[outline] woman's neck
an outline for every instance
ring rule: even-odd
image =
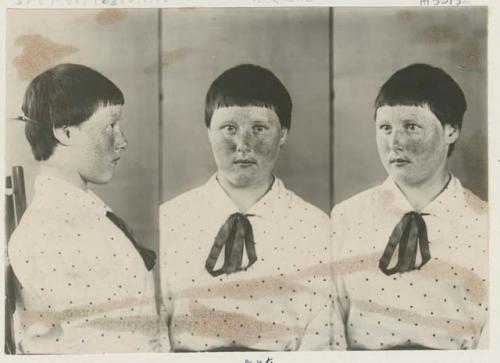
[[[217,178],[218,182],[227,194],[236,205],[239,211],[243,213],[249,210],[254,205],[268,192],[274,181],[274,176],[272,175],[258,183],[248,186],[241,187],[233,184],[228,180],[218,175]]]
[[[443,172],[438,174],[422,183],[411,185],[396,182],[399,188],[416,211],[421,211],[435,199],[445,188],[451,180],[451,175],[447,170],[443,170]]]
[[[83,180],[78,172],[71,167],[67,167],[67,163],[52,157],[49,160],[41,162],[40,167],[40,175],[44,175],[53,176],[63,180],[85,191],[87,190],[87,183]]]

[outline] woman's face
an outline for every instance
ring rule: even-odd
[[[381,161],[389,175],[397,182],[406,185],[420,185],[445,170],[449,146],[457,140],[458,130],[447,124],[443,126],[431,110],[426,106],[416,106],[399,105],[395,106],[382,106],[376,110],[376,137],[378,150]]]
[[[251,106],[232,106],[217,108],[212,116],[208,133],[213,153],[218,169],[218,177],[224,179],[236,187],[250,187],[271,178],[278,156],[280,148],[286,140],[287,130],[281,127],[280,121],[274,110],[265,107]]]

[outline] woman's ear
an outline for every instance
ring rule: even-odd
[[[53,134],[60,144],[67,146],[71,145],[73,143],[75,135],[76,129],[75,127],[71,126],[63,126],[61,127],[53,128]]]
[[[286,140],[288,136],[288,129],[284,127],[281,127],[281,132],[279,145],[282,146],[283,146],[286,141]]]
[[[448,145],[453,144],[457,141],[457,140],[460,134],[460,129],[457,127],[449,124],[445,124],[444,127],[445,139]]]

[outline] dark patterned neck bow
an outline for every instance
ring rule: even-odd
[[[385,275],[391,275],[398,272],[401,273],[411,271],[415,269],[420,269],[423,265],[429,261],[431,257],[429,248],[429,244],[426,225],[422,215],[426,215],[412,211],[405,214],[401,220],[394,229],[390,237],[387,245],[382,256],[379,261],[379,268]],[[398,246],[398,261],[394,268],[388,268],[390,262],[395,251]],[[419,266],[415,267],[417,252],[419,248],[422,260]]]
[[[213,276],[218,276],[224,273],[229,274],[244,270],[251,266],[257,259],[252,227],[247,217],[252,215],[246,215],[239,213],[234,213],[228,217],[226,221],[219,230],[217,234],[213,245],[207,258],[205,266],[206,270]],[[223,247],[225,247],[224,264],[220,269],[214,270],[215,265]],[[248,260],[248,265],[242,269],[243,249],[246,249]]]
[[[128,238],[141,256],[146,266],[147,270],[151,270],[154,266],[156,261],[156,256],[155,252],[139,245],[134,237],[133,232],[129,229],[124,220],[123,220],[111,211],[107,211],[106,215]]]

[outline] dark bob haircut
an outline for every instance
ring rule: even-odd
[[[418,106],[428,106],[443,126],[448,124],[456,128],[461,129],[464,114],[467,107],[466,100],[463,92],[459,85],[442,69],[425,64],[412,64],[396,72],[384,83],[379,92],[375,101],[375,110],[383,106],[395,106],[399,105]],[[449,150],[448,155],[450,155],[455,145],[451,144]]]
[[[282,127],[289,129],[291,124],[291,119],[292,103],[290,95],[279,79],[269,70],[259,66],[250,64],[242,64],[227,70],[220,75],[211,85],[207,93],[205,105],[205,125],[210,128],[211,119],[215,110],[222,107],[241,106],[259,106],[269,108],[275,111],[280,121]]]
[[[124,104],[124,98],[122,93],[116,85],[100,73],[86,66],[75,64],[60,64],[41,73],[30,82],[24,96],[22,110],[26,118],[25,134],[30,144],[35,160],[47,160],[52,154],[58,142],[53,133],[53,129],[65,126],[77,126],[90,118],[99,108],[103,106]]]

